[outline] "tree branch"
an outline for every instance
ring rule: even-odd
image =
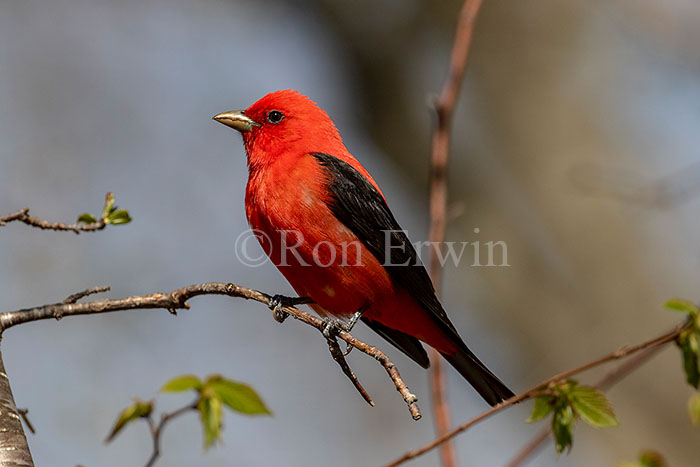
[[[164,309],[170,311],[189,308],[188,300],[201,295],[222,295],[253,300],[268,305],[272,297],[261,292],[229,283],[210,282],[202,284],[192,285],[173,290],[169,293],[160,293],[116,299],[97,300],[75,304],[76,299],[106,288],[90,289],[70,297],[63,302],[9,312],[0,313],[0,334],[11,327],[28,322],[49,319],[59,320],[66,316],[87,315],[127,310],[146,309]],[[416,396],[411,393],[391,360],[380,350],[357,339],[348,332],[340,330],[336,336],[378,361],[383,367],[406,403],[414,420],[421,419]],[[281,307],[282,310],[294,318],[322,332],[324,328],[324,321],[294,307]],[[360,391],[366,400],[369,396]],[[357,388],[356,380],[351,379]]]
[[[69,224],[58,222],[51,222],[43,220],[33,216],[29,215],[29,208],[26,207],[17,211],[0,217],[0,228],[11,222],[21,222],[27,225],[44,230],[67,231],[71,231],[77,234],[81,232],[92,232],[104,229],[107,223],[103,217],[92,223],[79,223]],[[105,208],[112,203],[113,205],[114,199],[112,193],[107,193],[105,200]],[[103,214],[106,212],[103,209]]]
[[[456,105],[468,58],[476,18],[483,0],[465,0],[461,9],[453,45],[448,73],[435,106],[437,124],[433,133],[431,147],[430,214],[431,220],[429,238],[431,245],[441,245],[445,238],[447,202],[447,172],[449,156],[450,133],[452,116]],[[435,416],[436,430],[439,437],[450,429],[450,410],[446,399],[445,378],[441,356],[435,349],[430,350],[432,366],[431,374],[432,400]],[[435,288],[439,291],[442,280],[442,267],[435,253],[430,250],[430,271]],[[455,450],[451,443],[444,443],[441,447],[441,458],[443,467],[452,467],[457,464]]]
[[[0,465],[17,467],[34,465],[25,434],[23,430],[19,412],[15,404],[8,377],[3,364],[1,351],[0,353],[0,434]]]
[[[67,224],[59,222],[51,222],[43,220],[33,216],[29,215],[29,208],[26,207],[18,211],[4,216],[0,216],[0,227],[5,226],[7,223],[15,221],[21,222],[30,226],[45,230],[68,231],[72,231],[78,234],[81,232],[91,232],[104,229],[106,225],[105,221],[101,219],[94,223],[82,224]]]
[[[152,467],[155,463],[160,455],[160,443],[162,431],[167,423],[173,419],[192,410],[197,411],[197,403],[195,402],[169,413],[166,413],[161,416],[160,422],[156,425],[151,414],[146,419],[152,436],[153,444],[153,449],[152,454],[146,464],[146,467]]]
[[[21,418],[24,423],[32,434],[36,434],[36,431],[28,416],[29,409],[28,408],[24,408],[20,409],[18,407],[17,411]]]
[[[536,396],[551,383],[561,381],[579,373],[612,361],[627,357],[642,351],[662,346],[675,340],[683,330],[692,325],[689,320],[678,325],[671,331],[637,345],[631,346],[623,346],[610,354],[577,367],[557,374],[521,393],[485,411],[422,447],[408,452],[385,466],[394,467],[419,456],[437,447],[481,421],[517,403]],[[622,372],[618,369],[602,380],[606,384],[611,384],[607,381],[615,382],[630,371]],[[648,354],[639,364],[647,360],[649,356]]]
[[[373,401],[352,370],[349,366],[345,358],[345,354],[341,350],[337,340],[333,338],[327,338],[327,341],[331,355],[338,364],[343,372],[350,380],[358,391],[369,405],[373,407],[375,406]]]
[[[65,304],[72,304],[85,297],[94,294],[106,292],[110,290],[110,286],[99,286],[101,287],[96,287],[85,290],[71,295],[66,298],[62,303]]]

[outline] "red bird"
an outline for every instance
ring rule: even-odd
[[[437,349],[492,406],[514,394],[469,350],[448,318],[435,293],[433,285],[412,244],[393,216],[378,186],[363,166],[350,154],[330,117],[310,99],[291,89],[269,93],[244,111],[231,111],[214,116],[214,120],[240,131],[245,147],[249,172],[245,201],[247,218],[263,249],[300,296],[292,297],[275,296],[273,303],[279,306],[312,302],[310,306],[331,325],[343,327],[342,322],[327,317],[349,319],[352,326],[359,319],[423,367],[429,367],[429,360],[420,340]]]

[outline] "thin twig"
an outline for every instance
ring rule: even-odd
[[[271,296],[258,291],[229,283],[211,282],[202,284],[192,285],[176,289],[168,293],[160,293],[116,299],[108,299],[77,303],[58,303],[14,311],[0,313],[0,334],[11,327],[28,322],[49,319],[61,319],[67,316],[87,315],[126,310],[147,309],[163,309],[168,310],[189,309],[188,299],[203,295],[223,295],[254,300],[269,306]],[[421,415],[417,405],[417,398],[409,390],[392,361],[380,350],[357,339],[348,332],[340,330],[336,336],[374,359],[382,365],[409,408],[411,416],[416,420],[420,419]],[[287,306],[281,309],[294,318],[322,332],[325,327],[324,321],[296,308]]]
[[[461,9],[453,45],[448,73],[443,85],[439,98],[435,104],[437,123],[432,138],[431,153],[430,210],[431,220],[429,238],[431,245],[440,245],[444,241],[447,215],[447,172],[449,156],[450,133],[452,116],[457,102],[468,58],[476,17],[483,0],[465,0]],[[431,358],[432,368],[431,372],[432,400],[435,416],[436,429],[438,436],[444,435],[451,426],[449,406],[447,402],[443,364],[439,352],[431,348]],[[436,290],[440,290],[442,274],[441,265],[436,254],[431,249],[430,262],[431,276]],[[455,451],[452,443],[444,443],[441,447],[441,458],[443,467],[452,467],[457,464]]]
[[[357,377],[349,366],[345,358],[345,355],[341,349],[336,339],[332,338],[327,338],[328,347],[333,358],[338,364],[343,372],[351,381],[355,387],[369,405],[374,408],[375,404],[370,396],[360,382]]]
[[[71,295],[65,299],[62,303],[65,304],[70,304],[75,303],[79,300],[87,296],[94,294],[106,292],[110,290],[110,286],[99,286],[101,287],[96,287],[85,290]]]
[[[94,223],[82,224],[69,224],[58,222],[51,222],[43,220],[28,214],[30,208],[23,208],[23,209],[5,216],[0,216],[0,227],[5,225],[10,222],[16,221],[21,222],[30,226],[45,230],[67,231],[71,231],[77,234],[81,232],[91,232],[104,229],[106,225],[105,221],[101,219]]]
[[[644,349],[634,356],[628,359],[606,374],[592,386],[604,391],[610,388],[629,374],[641,366],[665,347],[658,345]],[[552,428],[548,425],[543,428],[525,445],[520,449],[512,459],[508,462],[507,467],[517,467],[522,465],[539,450],[550,437]]]
[[[146,464],[146,467],[152,467],[160,455],[160,443],[162,431],[167,423],[173,419],[183,414],[192,410],[197,410],[197,403],[195,403],[185,406],[172,412],[163,414],[157,426],[150,414],[146,419],[152,436],[153,446],[152,454]]]
[[[23,409],[18,408],[17,411],[20,416],[27,427],[32,434],[36,434],[35,428],[34,427],[30,421],[28,417],[29,408],[21,408]]]
[[[485,411],[422,447],[410,451],[385,466],[394,467],[419,456],[435,448],[483,420],[517,403],[534,397],[540,393],[543,388],[552,383],[564,380],[574,375],[609,362],[623,358],[648,349],[664,345],[675,340],[682,331],[691,325],[690,320],[676,326],[673,330],[640,344],[632,346],[624,346],[605,356],[569,370],[557,374],[521,393],[512,397]],[[615,379],[623,375],[616,374]]]
[[[33,216],[29,215],[29,208],[26,207],[10,214],[0,216],[0,227],[5,226],[7,223],[17,221],[33,227],[45,230],[66,231],[71,231],[77,234],[81,232],[92,232],[104,229],[106,227],[106,223],[104,219],[100,219],[96,222],[90,223],[77,223],[69,224],[58,222],[51,222],[43,220]],[[109,192],[106,197],[107,201],[111,194]]]

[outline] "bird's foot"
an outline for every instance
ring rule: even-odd
[[[361,317],[365,310],[364,307],[354,313],[348,321],[346,321],[334,318],[323,318],[323,325],[322,334],[328,339],[336,337],[340,331],[350,332]]]
[[[336,337],[341,331],[349,332],[351,328],[348,323],[340,319],[332,318],[323,318],[323,322],[322,335],[328,339],[332,339]]]
[[[283,323],[289,315],[289,314],[281,308],[296,306],[296,305],[314,303],[309,297],[291,297],[278,294],[272,296],[268,304],[269,308],[273,311],[273,317],[278,323]]]

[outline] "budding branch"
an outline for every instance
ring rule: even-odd
[[[683,330],[692,325],[692,321],[688,320],[686,322],[678,324],[674,329],[654,338],[637,345],[620,347],[614,352],[582,365],[555,375],[536,385],[485,411],[448,432],[422,447],[407,452],[402,456],[389,463],[384,467],[395,467],[421,455],[439,446],[487,418],[515,404],[539,396],[550,384],[559,382],[577,374],[609,362],[627,357],[645,351],[646,358],[641,358],[633,365],[622,364],[619,368],[615,368],[598,383],[598,387],[604,387],[615,382],[648,359],[650,350],[675,341]]]

